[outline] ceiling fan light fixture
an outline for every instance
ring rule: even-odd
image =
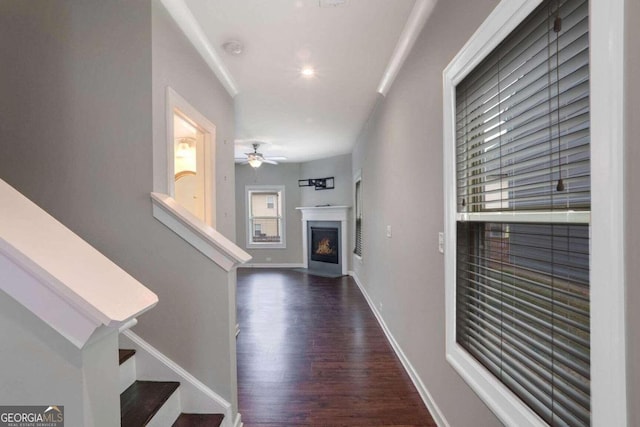
[[[250,157],[248,160],[249,165],[254,168],[257,168],[261,166],[262,162],[262,161],[260,158],[256,157]]]

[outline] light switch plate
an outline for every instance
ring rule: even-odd
[[[392,230],[391,225],[387,225],[386,228],[386,237],[391,238],[392,236]]]
[[[443,232],[439,232],[438,235],[438,249],[440,253],[444,253],[444,234]]]

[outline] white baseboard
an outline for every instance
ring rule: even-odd
[[[414,368],[395,339],[385,322],[381,314],[378,310],[365,289],[357,275],[354,271],[349,271],[349,275],[353,278],[362,293],[384,332],[388,340],[420,395],[436,423],[440,427],[449,427],[447,420],[436,404],[431,395]]]
[[[304,263],[248,263],[240,266],[239,268],[304,268]]]
[[[233,420],[231,404],[226,400],[147,342],[130,330],[128,330],[119,335],[121,348],[132,348],[136,350],[136,376],[138,380],[172,381],[180,382],[180,393],[181,411],[188,413],[219,413],[224,414],[223,427],[236,427],[237,420]],[[239,420],[239,416],[235,418]]]

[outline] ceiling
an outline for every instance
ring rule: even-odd
[[[427,17],[416,17],[424,0],[162,0],[164,4],[234,98],[236,115],[236,157],[244,158],[254,140],[265,143],[259,150],[267,156],[285,156],[287,162],[307,161],[351,152],[357,136],[375,103],[384,76],[390,74],[389,63],[398,62],[398,55],[406,55],[408,31],[413,31],[413,41]],[[228,54],[221,45],[228,40],[239,40],[244,46],[241,55]],[[312,66],[316,74],[311,77],[302,76],[301,69]],[[343,3],[335,7],[330,3]]]

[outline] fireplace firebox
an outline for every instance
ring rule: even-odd
[[[315,227],[311,227],[311,260],[321,262],[335,264],[339,264],[339,228]]]

